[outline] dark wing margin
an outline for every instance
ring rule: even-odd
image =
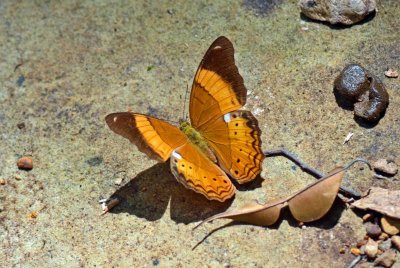
[[[234,49],[232,43],[226,37],[221,36],[213,42],[205,54],[197,70],[193,83],[190,100],[190,116],[191,122],[194,127],[199,127],[207,122],[225,114],[226,113],[240,109],[246,102],[246,97],[247,93],[242,76],[240,75],[234,59]]]
[[[233,45],[229,39],[224,36],[220,36],[213,42],[205,54],[200,64],[198,69],[202,68],[213,71],[223,78],[223,80],[229,83],[234,91],[239,102],[243,107],[246,102],[247,90],[244,85],[244,81],[241,75],[240,75],[234,59],[234,49]]]

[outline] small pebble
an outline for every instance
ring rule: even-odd
[[[372,239],[369,239],[366,245],[365,246],[365,252],[369,258],[374,259],[376,256],[378,252],[378,243]]]
[[[28,217],[31,219],[36,219],[38,216],[38,212],[34,211],[32,211],[32,212],[28,214]]]
[[[2,178],[0,178],[0,185],[5,185],[6,184],[6,180]]]
[[[389,249],[377,258],[376,259],[374,263],[376,266],[379,265],[383,266],[384,267],[391,267],[396,261],[396,253],[394,250],[390,249]]]
[[[17,166],[19,169],[30,170],[33,168],[33,162],[31,157],[30,157],[24,156],[26,157],[21,157],[17,162]]]
[[[359,256],[361,254],[361,250],[357,248],[351,248],[350,252],[352,252],[350,253],[356,256]]]
[[[346,252],[346,248],[343,247],[339,249],[339,253],[342,254],[344,254]]]
[[[17,126],[19,129],[24,129],[25,127],[25,123],[21,122],[22,123],[18,123]]]
[[[362,218],[364,222],[370,221],[372,217],[372,214],[370,213],[366,213],[368,214],[365,214]]]
[[[378,238],[379,240],[384,241],[388,239],[389,237],[389,235],[383,232],[382,232],[380,236]]]
[[[158,257],[157,259],[156,257],[152,259],[153,266],[155,266],[159,265],[159,262]]]
[[[384,72],[386,73],[384,73],[386,77],[391,78],[397,78],[399,75],[397,71],[397,70],[390,68],[389,68]]]
[[[19,181],[20,180],[23,178],[19,175],[15,175],[15,179]]]
[[[369,222],[364,223],[366,230],[368,236],[372,238],[377,238],[382,232],[381,227],[380,229],[379,225]]]
[[[380,159],[373,163],[373,167],[375,171],[381,172],[389,175],[392,176],[396,175],[398,171],[398,169],[397,165],[393,161],[389,161],[385,159]]]
[[[381,225],[384,232],[390,235],[395,235],[399,233],[400,231],[400,220],[384,216],[382,216],[381,221]]]
[[[399,251],[400,251],[400,236],[396,235],[394,236],[392,236],[391,241],[394,247]]]
[[[380,243],[379,242],[378,249],[379,249],[383,251],[383,252],[391,248],[392,244],[391,240],[387,239],[389,240],[383,241]]]
[[[122,184],[123,180],[123,178],[121,177],[116,179],[115,178],[114,184],[118,186]]]

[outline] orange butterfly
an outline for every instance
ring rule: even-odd
[[[214,41],[206,53],[196,73],[191,91],[189,111],[190,121],[181,123],[179,128],[159,119],[141,114],[126,112],[114,113],[107,115],[105,120],[110,128],[116,133],[128,139],[151,158],[164,162],[170,158],[170,167],[176,179],[186,187],[202,194],[209,199],[223,202],[233,196],[235,192],[235,187],[226,174],[228,174],[240,184],[253,180],[260,172],[264,155],[261,149],[260,131],[257,120],[249,111],[239,110],[245,104],[247,91],[234,61],[234,49],[232,43],[225,37],[221,36]]]

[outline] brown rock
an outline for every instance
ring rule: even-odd
[[[389,175],[392,176],[396,175],[398,171],[398,169],[397,165],[393,161],[389,161],[385,159],[380,159],[373,163],[373,167],[375,171],[381,172]]]
[[[5,185],[6,184],[6,180],[2,178],[0,178],[0,185]]]
[[[400,220],[384,216],[382,216],[381,221],[381,225],[384,232],[390,235],[395,235],[399,233],[400,231]]]
[[[364,223],[366,230],[368,236],[372,238],[377,238],[382,232],[381,227],[380,229],[379,225],[369,222]]]
[[[374,122],[378,121],[384,114],[389,102],[389,95],[385,88],[383,83],[375,76],[359,64],[348,64],[334,80],[334,93],[337,98],[344,100],[348,102],[354,103],[354,115],[357,117],[367,121]]]
[[[390,249],[389,249],[377,258],[374,263],[376,265],[380,265],[384,267],[391,267],[396,261],[396,253],[394,250]]]
[[[365,17],[376,9],[376,5],[375,0],[342,0],[338,1],[326,0],[299,0],[299,6],[303,14],[312,19],[322,21],[326,21],[332,24],[339,24],[351,25],[360,21],[364,19]]]
[[[378,252],[378,243],[372,239],[369,239],[366,245],[365,246],[365,252],[369,258],[374,259],[376,256]]]
[[[392,236],[391,241],[392,241],[392,245],[399,251],[400,251],[400,236],[396,235],[394,236]]]
[[[26,157],[21,157],[17,162],[17,166],[19,169],[30,170],[33,168],[33,162],[31,157],[28,157],[24,156]]]
[[[383,232],[382,231],[381,235],[379,235],[378,239],[382,241],[387,240],[389,237],[389,235]]]

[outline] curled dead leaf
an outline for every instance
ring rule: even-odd
[[[330,209],[336,197],[346,170],[355,163],[361,161],[368,164],[368,162],[362,159],[356,159],[345,167],[339,167],[332,170],[329,174],[287,198],[272,202],[262,205],[257,203],[249,204],[238,210],[224,212],[213,216],[203,221],[194,228],[195,229],[204,223],[219,219],[230,219],[237,221],[249,223],[261,226],[268,226],[273,224],[279,219],[281,208],[288,206],[294,218],[300,222],[309,222],[317,220],[323,217]]]

